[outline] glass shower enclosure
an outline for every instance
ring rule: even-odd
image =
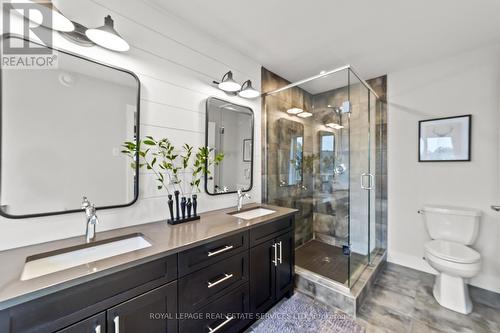
[[[375,254],[385,250],[377,239],[377,208],[375,175],[377,158],[376,116],[381,104],[377,95],[369,85],[357,75],[350,65],[291,84],[269,72],[267,78],[276,89],[264,94],[263,100],[264,122],[263,138],[265,143],[263,163],[263,198],[266,203],[298,209],[295,237],[296,255],[296,267],[348,287],[353,285]]]

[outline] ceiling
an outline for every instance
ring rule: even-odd
[[[309,1],[287,0],[254,0],[246,1],[224,0],[146,0],[159,6],[180,18],[210,34],[257,61],[265,67],[291,81],[295,81],[347,64],[353,65],[363,77],[367,79],[446,57],[491,43],[500,42],[500,0],[466,0],[415,0],[411,1],[391,0],[368,1],[364,0],[321,0]]]

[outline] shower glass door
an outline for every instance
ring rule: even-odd
[[[264,71],[263,81],[271,88],[264,98],[264,125],[265,145],[264,172],[262,180],[264,202],[298,209],[295,226],[296,273],[313,278],[321,277],[348,287],[354,284],[370,260],[370,244],[371,216],[374,211],[371,207],[371,189],[374,185],[371,169],[371,120],[375,118],[371,114],[370,91],[350,69],[344,68],[329,74],[287,87],[288,82],[272,73]]]
[[[343,112],[348,112],[349,118],[349,196],[350,200],[349,209],[349,243],[350,247],[349,266],[349,286],[351,286],[357,281],[370,259],[370,246],[371,194],[374,184],[374,178],[371,171],[371,148],[370,123],[371,119],[370,104],[370,91],[362,84],[360,80],[353,72],[349,70],[349,105],[345,106]]]

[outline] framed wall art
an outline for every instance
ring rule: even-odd
[[[458,116],[425,120],[419,121],[419,162],[471,161],[471,115]]]

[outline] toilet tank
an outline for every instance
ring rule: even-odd
[[[432,239],[438,239],[452,241],[466,245],[472,245],[477,238],[479,227],[479,222],[481,215],[481,211],[474,209],[458,207],[425,205],[423,209],[424,218],[428,233]]]

